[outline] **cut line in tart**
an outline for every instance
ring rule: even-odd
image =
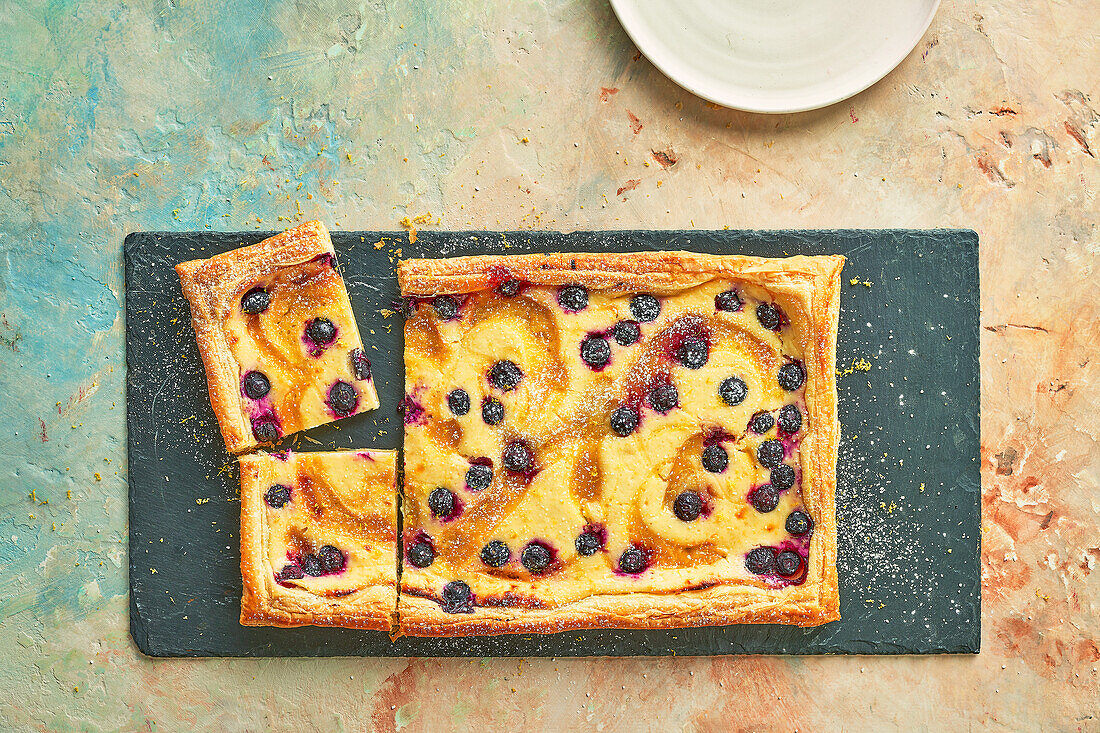
[[[175,266],[192,312],[192,320],[207,378],[208,392],[228,451],[238,453],[276,442],[286,435],[376,408],[378,403],[369,360],[365,352],[327,230],[321,223],[313,220],[254,245]]]
[[[673,252],[497,256],[405,261],[398,268],[400,287],[409,304],[405,330],[405,440],[399,630],[412,636],[544,632],[589,628],[667,628],[737,623],[821,624],[839,617],[834,502],[838,431],[834,363],[842,256],[772,259]]]

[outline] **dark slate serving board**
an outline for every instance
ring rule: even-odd
[[[980,641],[979,520],[979,320],[978,239],[973,231],[755,231],[541,232],[421,232],[414,245],[403,232],[333,232],[333,240],[378,383],[381,409],[307,432],[311,440],[290,437],[282,445],[311,449],[400,447],[402,431],[396,407],[403,394],[401,315],[384,312],[398,297],[394,263],[401,257],[554,251],[618,251],[674,249],[773,256],[820,253],[846,254],[838,352],[840,416],[843,428],[838,471],[839,570],[842,620],[816,628],[751,625],[663,631],[599,631],[446,639],[402,638],[393,643],[384,633],[322,628],[277,629],[239,626],[239,510],[237,462],[226,453],[208,399],[188,311],[172,265],[261,240],[264,233],[133,233],[125,240],[131,633],[142,652],[157,656],[573,656],[861,653],[977,653]],[[851,368],[863,359],[869,371]]]

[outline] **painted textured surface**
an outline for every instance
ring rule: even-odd
[[[919,49],[882,83],[846,104],[797,116],[761,117],[715,108],[679,90],[639,57],[603,2],[428,3],[228,3],[163,1],[7,3],[0,14],[0,376],[0,682],[15,705],[0,705],[0,729],[82,730],[226,728],[437,729],[447,724],[550,729],[601,723],[605,729],[836,729],[849,719],[878,727],[1098,728],[1100,454],[1091,387],[1099,381],[1097,275],[1100,156],[1099,20],[1089,3],[946,3]],[[426,212],[444,228],[803,227],[970,227],[981,234],[985,633],[978,658],[755,658],[610,660],[149,660],[139,656],[127,635],[121,244],[129,230],[279,228],[302,216],[322,218],[335,228],[384,229]]]

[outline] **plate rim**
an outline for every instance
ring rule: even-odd
[[[627,19],[629,12],[625,6],[637,4],[635,0],[608,0],[619,23],[637,49],[667,78],[690,93],[703,99],[731,109],[760,114],[785,114],[817,110],[842,102],[866,90],[883,79],[900,65],[915,49],[930,27],[943,0],[932,0],[932,5],[920,28],[904,46],[899,45],[903,50],[880,70],[873,71],[868,80],[861,80],[859,87],[845,90],[838,96],[828,96],[804,105],[789,106],[785,105],[754,105],[745,101],[705,89],[669,70],[663,61],[650,54],[638,37],[637,28],[632,28]]]

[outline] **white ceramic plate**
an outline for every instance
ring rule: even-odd
[[[847,98],[874,84],[899,64],[919,42],[935,14],[940,0],[609,0],[626,31],[649,60],[675,82],[699,96],[725,106],[753,112],[782,113],[820,108]]]

